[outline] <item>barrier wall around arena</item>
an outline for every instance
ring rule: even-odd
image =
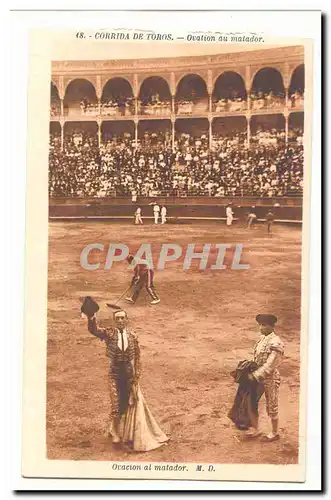
[[[258,219],[264,220],[268,210],[272,210],[277,221],[298,223],[302,222],[302,199],[293,198],[273,199],[249,198],[241,198],[237,200],[208,198],[181,198],[160,197],[139,199],[136,204],[127,198],[113,198],[98,200],[92,199],[50,200],[49,215],[50,220],[99,219],[119,220],[124,219],[133,219],[135,211],[138,206],[142,209],[143,218],[153,218],[153,208],[152,203],[158,203],[161,207],[164,203],[167,208],[167,217],[171,220],[189,220],[200,219],[211,220],[224,219],[226,206],[231,201],[235,218],[244,221],[248,212],[252,211],[256,214]]]

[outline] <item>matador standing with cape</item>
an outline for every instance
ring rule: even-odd
[[[98,306],[92,299],[87,298],[88,307],[82,306],[82,311],[88,318],[88,331],[106,343],[106,353],[109,360],[109,372],[108,379],[109,385],[110,407],[109,423],[107,427],[107,434],[112,437],[112,443],[128,443],[134,451],[148,451],[162,446],[169,439],[158,426],[145,401],[139,386],[140,373],[141,369],[139,343],[137,337],[128,327],[128,317],[126,312],[119,307],[113,312],[114,328],[100,328],[97,323],[95,315]]]

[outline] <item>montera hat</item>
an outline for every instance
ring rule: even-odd
[[[127,312],[121,307],[116,304],[108,303],[107,302],[107,307],[112,310],[113,314],[113,318],[114,317],[116,313],[120,312],[124,312],[126,316],[127,317],[128,317]]]
[[[266,324],[272,326],[274,326],[275,325],[277,321],[277,317],[275,315],[269,314],[260,314],[256,316],[256,321],[260,324]]]
[[[91,317],[99,310],[99,306],[96,301],[94,301],[92,297],[88,296],[86,296],[83,303],[81,307],[81,312],[86,315],[86,316]]]
[[[122,307],[121,307],[116,304],[106,303],[108,304],[106,304],[108,308],[112,309],[114,312],[123,311]]]

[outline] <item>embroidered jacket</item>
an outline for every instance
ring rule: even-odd
[[[131,362],[134,369],[134,377],[135,381],[139,381],[141,370],[139,342],[136,335],[132,332],[128,330],[123,331],[123,337],[117,328],[100,328],[97,324],[95,317],[88,319],[88,330],[95,336],[106,343],[106,352],[107,356],[110,360],[110,367],[114,368],[121,362]]]
[[[284,351],[284,345],[280,338],[273,332],[267,335],[262,335],[254,348],[254,362],[258,365],[258,369],[253,374],[253,375],[257,381],[267,381],[275,378],[279,378],[279,373],[277,368],[281,361]]]

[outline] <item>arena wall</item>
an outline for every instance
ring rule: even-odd
[[[170,221],[190,219],[225,219],[225,207],[231,200],[236,220],[245,220],[245,215],[253,209],[259,219],[263,221],[268,210],[272,210],[277,221],[298,223],[302,222],[302,198],[242,198],[234,200],[227,198],[209,198],[189,197],[183,198],[167,197],[147,198],[139,199],[136,204],[126,197],[103,199],[98,200],[85,198],[77,199],[51,199],[49,207],[49,220],[91,219],[132,219],[137,206],[141,207],[143,218],[153,218],[153,212],[152,203],[164,204],[167,208],[167,215]]]

